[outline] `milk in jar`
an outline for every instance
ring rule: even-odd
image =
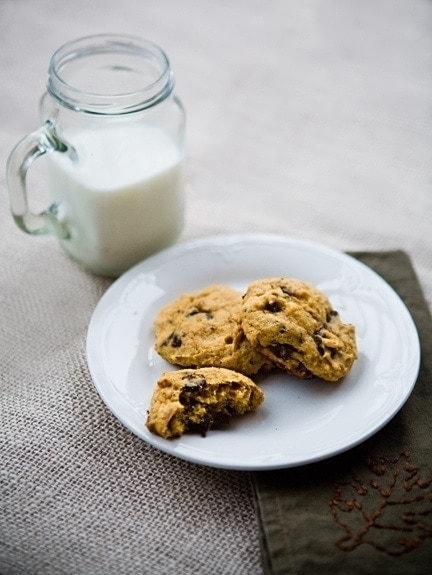
[[[183,227],[183,158],[177,145],[158,127],[136,125],[116,127],[112,126],[63,135],[74,145],[68,153],[47,155],[49,187],[58,217],[67,231],[69,237],[61,242],[71,257],[98,274],[116,276],[147,256],[173,243]]]

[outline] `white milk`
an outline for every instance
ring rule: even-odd
[[[77,159],[66,153],[55,152],[48,154],[49,176],[49,186],[52,199],[58,206],[59,217],[68,230],[70,238],[62,241],[64,248],[72,257],[97,274],[118,275],[150,254],[171,244],[179,234],[183,225],[183,189],[182,156],[174,142],[159,129],[146,126],[122,127],[64,134],[64,138],[76,149]]]

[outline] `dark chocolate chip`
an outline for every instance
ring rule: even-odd
[[[331,310],[331,311],[327,313],[326,317],[326,321],[329,322],[330,322],[332,318],[337,316],[339,315],[337,311],[335,310]]]
[[[213,313],[209,310],[197,307],[194,307],[190,309],[186,315],[186,317],[191,317],[201,313],[205,314],[207,320],[213,319]]]
[[[233,414],[231,409],[228,407],[220,411],[216,411],[212,412],[208,410],[200,422],[192,424],[189,429],[191,431],[199,432],[203,438],[205,437],[208,431],[228,424]]]
[[[230,389],[232,390],[236,390],[241,389],[242,386],[240,382],[236,381],[229,381],[231,382],[226,382],[226,386]]]
[[[316,345],[319,353],[323,356],[325,353],[325,349],[322,342],[323,341],[321,336],[316,333],[314,335],[313,333],[313,338]]]
[[[186,317],[191,317],[195,315],[200,313],[200,310],[198,308],[194,307],[186,314]]]
[[[266,305],[264,309],[272,313],[276,313],[281,311],[282,309],[282,307],[280,303],[276,301],[270,302],[269,300]]]
[[[290,357],[291,357],[292,352],[295,352],[296,350],[294,347],[288,344],[274,344],[268,347],[270,347],[270,348],[279,358],[284,360]]]
[[[169,345],[172,347],[177,348],[181,347],[182,343],[181,337],[175,332],[172,332],[166,339],[163,343],[163,345]]]
[[[200,376],[194,376],[192,373],[187,375],[182,378],[186,381],[184,386],[179,395],[179,400],[182,405],[189,406],[194,404],[198,402],[200,398],[196,395],[201,392],[206,388],[207,384],[206,380]]]

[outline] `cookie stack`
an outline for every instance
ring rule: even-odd
[[[168,405],[166,389],[168,380],[176,381],[170,386],[178,391],[173,404],[183,415],[186,410],[179,399],[182,393],[178,383],[184,375],[184,388],[188,385],[192,369],[213,368],[212,382],[218,373],[226,391],[228,379],[232,381],[231,404],[236,394],[233,390],[243,388],[247,379],[247,388],[253,391],[249,404],[242,402],[240,411],[231,405],[232,413],[243,413],[257,408],[264,398],[261,391],[249,377],[255,374],[267,372],[274,368],[282,369],[292,375],[303,378],[317,377],[330,382],[339,381],[348,373],[357,357],[357,351],[354,326],[342,322],[337,311],[333,309],[327,296],[309,283],[289,278],[270,278],[257,280],[251,283],[243,295],[228,286],[212,285],[194,293],[184,294],[161,310],[154,323],[155,349],[164,359],[174,365],[189,368],[175,372],[176,376],[164,374],[159,381],[152,399],[147,425],[150,430],[165,437],[177,436],[188,429],[188,424],[181,425],[181,431],[171,432],[167,423],[167,410],[161,409],[161,404]],[[198,403],[209,404],[207,389],[205,399],[199,400],[199,390],[196,389]],[[238,374],[245,378],[239,388]],[[164,424],[160,425],[161,411],[164,411]],[[221,411],[229,411],[227,403]],[[207,428],[213,427],[206,421]]]

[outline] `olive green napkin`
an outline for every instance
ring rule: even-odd
[[[260,524],[263,565],[266,575],[336,575],[388,575],[417,575],[430,572],[432,561],[432,319],[408,255],[400,251],[378,253],[357,253],[351,254],[376,271],[398,292],[410,311],[418,329],[422,351],[422,361],[419,375],[414,391],[400,412],[378,433],[361,445],[343,454],[315,464],[282,470],[257,472],[253,474],[256,492],[256,502]]]

